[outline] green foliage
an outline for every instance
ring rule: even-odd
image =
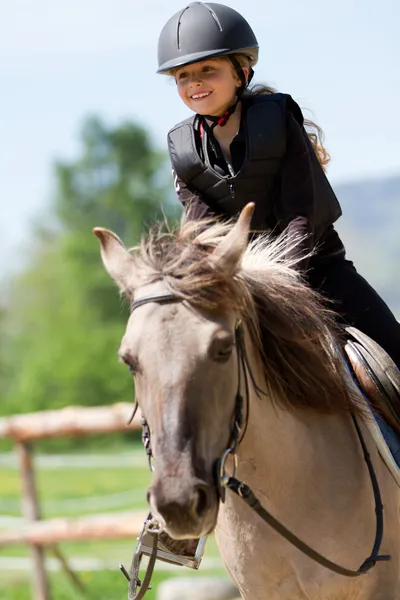
[[[36,230],[31,257],[26,270],[12,281],[7,317],[0,347],[0,388],[3,414],[58,408],[74,404],[93,406],[132,399],[132,383],[123,367],[117,363],[117,350],[128,315],[128,307],[122,304],[117,290],[102,267],[98,242],[92,232],[93,226],[102,226],[114,230],[129,246],[137,243],[142,232],[152,221],[173,214],[167,196],[167,173],[162,155],[152,147],[147,133],[136,124],[126,123],[109,130],[100,120],[92,118],[83,126],[80,157],[71,163],[58,162],[55,167],[57,190],[55,199],[46,223]],[[5,317],[0,312],[0,326]]]
[[[125,239],[136,241],[145,224],[161,216],[160,207],[165,199],[165,188],[159,183],[164,157],[152,148],[148,135],[143,129],[131,123],[127,123],[118,127],[114,130],[107,130],[99,120],[92,118],[87,121],[83,128],[82,135],[83,150],[81,158],[72,164],[56,163],[56,170],[59,189],[56,210],[59,219],[75,236],[80,234],[84,239],[74,239],[69,251],[73,255],[81,252],[83,248],[89,248],[86,238],[88,232],[95,225],[100,225],[113,230]]]

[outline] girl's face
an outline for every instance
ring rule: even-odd
[[[241,81],[235,72],[230,61],[226,59],[216,58],[205,60],[179,68],[175,73],[175,77],[179,94],[184,103],[193,111],[199,114],[218,116],[222,114],[233,102],[236,97],[237,88],[241,86]]]

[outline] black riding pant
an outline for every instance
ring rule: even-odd
[[[322,263],[310,264],[308,279],[310,285],[335,303],[333,307],[338,314],[338,319],[342,324],[354,326],[375,340],[390,356],[400,370],[400,324],[384,301],[362,276],[357,272],[352,262],[344,259],[333,259]]]

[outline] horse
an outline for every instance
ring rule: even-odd
[[[152,227],[136,248],[127,249],[115,233],[101,227],[95,228],[105,269],[132,303],[132,310],[119,349],[119,358],[135,376],[136,397],[149,426],[155,466],[147,496],[151,512],[169,536],[179,540],[199,538],[215,531],[220,554],[232,579],[244,600],[400,600],[400,492],[368,432],[361,394],[352,381],[340,349],[340,336],[332,309],[306,284],[289,251],[299,240],[265,235],[251,236],[251,218],[254,205],[246,205],[235,222],[198,223],[183,221],[176,231]],[[374,511],[380,509],[365,460],[369,455],[384,506],[384,526],[380,551],[386,555],[359,576],[348,577],[312,560],[260,518],[259,514],[223,483],[238,477],[253,491],[263,508],[311,548],[331,561],[355,572],[377,538]],[[242,400],[242,416],[237,411],[238,398]]]

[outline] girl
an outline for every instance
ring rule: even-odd
[[[254,201],[256,206],[252,225],[255,230],[280,233],[285,229],[304,240],[294,251],[303,257],[315,246],[316,251],[311,258],[302,258],[299,264],[309,284],[333,301],[341,322],[355,326],[378,342],[400,367],[400,325],[385,303],[345,256],[345,248],[333,225],[341,214],[339,203],[324,173],[329,158],[320,141],[321,130],[311,122],[305,122],[300,108],[290,96],[265,87],[248,88],[258,56],[258,42],[248,23],[238,12],[222,4],[194,2],[174,15],[165,25],[160,35],[158,47],[158,73],[174,76],[180,98],[196,114],[172,128],[168,135],[168,143],[177,194],[189,219],[233,217],[249,202]],[[314,128],[310,134],[306,132],[304,125]]]

